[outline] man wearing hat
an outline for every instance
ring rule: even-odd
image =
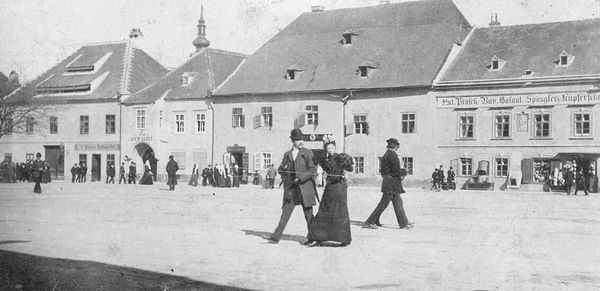
[[[407,173],[406,170],[401,168],[397,152],[399,145],[398,139],[393,138],[387,139],[387,150],[381,159],[380,164],[380,174],[382,175],[383,179],[381,190],[383,194],[379,203],[373,212],[365,222],[368,228],[376,229],[381,224],[379,220],[382,213],[388,206],[391,200],[394,208],[398,224],[401,229],[408,229],[413,227],[413,223],[408,220],[405,213],[402,200],[400,194],[405,193],[402,184],[402,180]]]
[[[175,185],[177,184],[177,180],[176,173],[179,169],[177,162],[175,161],[174,160],[172,155],[169,156],[169,161],[167,162],[166,169],[168,177],[167,185],[169,185],[169,190],[173,191],[174,189],[175,191]]]
[[[34,188],[34,192],[40,194],[42,193],[42,191],[40,183],[42,178],[42,174],[44,167],[44,162],[40,159],[42,154],[38,152],[36,155],[36,159],[32,163],[32,174],[35,184]]]
[[[312,207],[316,204],[316,189],[314,179],[316,172],[316,167],[313,160],[314,156],[313,152],[309,149],[304,148],[302,140],[303,135],[300,129],[292,129],[290,137],[293,144],[292,149],[285,153],[281,164],[278,170],[284,181],[284,189],[282,211],[279,223],[273,234],[268,238],[271,243],[278,243],[296,205],[302,205],[308,228],[313,218],[313,211]],[[311,243],[310,241],[305,243]]]

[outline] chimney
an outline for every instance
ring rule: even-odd
[[[129,36],[130,39],[143,39],[143,34],[139,28],[134,28],[132,29],[131,30]]]
[[[497,27],[501,25],[500,21],[499,23],[498,20],[498,14],[496,13],[497,14],[492,13],[491,18],[491,20],[489,24],[489,27]]]
[[[311,11],[314,12],[323,12],[325,11],[325,7],[320,5],[314,5],[316,6],[311,6]]]
[[[388,0],[382,0],[381,2],[380,0],[380,5],[385,5],[390,4],[390,1]]]

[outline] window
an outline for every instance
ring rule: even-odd
[[[553,176],[553,168],[552,166],[553,162],[551,159],[535,158],[533,160],[533,182],[536,183],[544,183],[549,179],[552,174]]]
[[[107,154],[106,157],[106,164],[107,168],[111,165],[115,165],[115,154]]]
[[[494,70],[498,70],[499,66],[499,61],[497,60],[492,60],[492,64],[491,69]]]
[[[286,76],[284,77],[288,80],[295,80],[296,74],[297,71],[292,69],[288,69],[287,72]]]
[[[145,109],[137,109],[136,112],[136,128],[139,129],[145,129],[146,113]]]
[[[116,128],[116,116],[114,115],[106,115],[105,128],[105,133],[108,134],[115,134]]]
[[[402,168],[406,169],[408,175],[413,175],[414,171],[414,166],[413,157],[402,157],[401,160],[402,165],[401,163]]]
[[[186,152],[171,152],[171,155],[173,155],[173,160],[178,163],[179,170],[183,170],[185,169],[186,161]]]
[[[368,77],[368,67],[364,66],[359,66],[359,73],[361,77]]]
[[[270,153],[262,153],[262,168],[267,170],[272,163],[272,154]]]
[[[496,165],[496,177],[507,177],[508,175],[508,158],[497,158],[495,159]]]
[[[28,135],[32,135],[34,130],[34,121],[33,117],[27,117],[26,120],[26,134]]]
[[[200,133],[204,133],[206,130],[206,114],[204,113],[197,113],[196,116],[196,124],[197,132]]]
[[[364,173],[364,157],[361,157],[357,156],[355,157],[354,158],[354,173],[360,174],[358,173]]]
[[[57,134],[58,132],[58,117],[55,116],[51,116],[50,119],[49,130],[50,134]]]
[[[26,153],[26,157],[25,158],[26,162],[29,162],[34,160],[34,154],[32,153]]]
[[[539,114],[534,114],[534,137],[549,137],[550,135],[550,114],[548,113],[537,113]]]
[[[175,122],[176,132],[179,133],[183,133],[185,130],[185,126],[184,122],[185,122],[184,118],[184,114],[176,114],[175,117]]]
[[[244,124],[245,120],[242,109],[242,108],[237,107],[239,108],[232,108],[232,127],[237,128],[237,127],[244,128]]]
[[[80,116],[80,134],[89,134],[89,116],[82,116],[84,115]]]
[[[359,114],[361,115],[354,115],[354,132],[357,134],[368,134],[368,130],[367,115],[363,114]]]
[[[561,67],[570,66],[572,63],[575,57],[574,56],[569,54],[565,51],[563,51],[559,56],[559,60],[555,63],[557,63],[557,66]]]
[[[11,162],[12,162],[12,153],[5,153],[4,156],[4,161]]]
[[[307,124],[311,125],[318,125],[318,106],[316,105],[308,105],[310,106],[306,106],[306,120]]]
[[[8,135],[12,135],[13,131],[13,119],[11,118],[7,118],[6,123],[6,134]]]
[[[586,137],[591,135],[591,114],[589,113],[576,113],[575,112],[573,121],[574,123],[574,136],[577,137]]]
[[[273,118],[272,107],[262,107],[261,110],[261,126],[270,127],[272,127],[273,123]]]
[[[566,66],[568,62],[568,56],[564,55],[561,55],[560,58],[560,65],[562,66]]]
[[[490,65],[488,65],[488,68],[492,71],[494,71],[501,70],[506,62],[507,61],[505,61],[501,59],[496,56],[494,56],[491,61]]]
[[[498,114],[494,116],[495,131],[494,132],[496,138],[506,138],[510,137],[510,115],[506,114]]]
[[[462,157],[464,158],[460,158],[460,173],[458,173],[462,176],[471,176],[473,173],[473,162],[472,158],[468,158]]]
[[[79,163],[82,164],[86,164],[87,162],[87,154],[79,154]]]
[[[402,130],[401,132],[405,134],[415,133],[416,114],[412,113],[405,113],[401,115]]]
[[[465,115],[463,116],[459,116],[459,138],[463,139],[467,139],[474,138],[474,116],[472,115]]]

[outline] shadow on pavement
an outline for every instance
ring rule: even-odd
[[[8,244],[21,243],[27,243],[31,241],[19,240],[6,240],[4,241],[0,241],[0,245]]]
[[[184,277],[153,272],[132,268],[89,261],[85,261],[51,258],[0,250],[0,290],[247,290],[208,283],[194,280]]]
[[[365,222],[360,221],[350,220],[350,224],[352,225],[359,226],[363,228],[369,228]],[[382,226],[378,226],[378,228],[399,229],[401,228],[397,227],[386,225],[380,225]]]
[[[253,235],[261,238],[267,240],[270,236],[273,233],[269,232],[260,231],[248,230],[242,230],[244,231],[246,235]],[[280,240],[293,241],[301,243],[303,243],[307,240],[306,237],[297,235],[289,235],[283,234]]]

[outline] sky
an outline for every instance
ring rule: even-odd
[[[197,34],[197,25],[202,5],[207,26],[207,37],[211,42],[211,47],[248,54],[253,52],[302,13],[309,12],[312,5],[322,5],[327,10],[343,8],[378,5],[381,0],[151,0],[117,0],[113,1],[91,0],[0,0],[0,71],[6,75],[14,69],[19,75],[22,83],[33,79],[67,57],[84,44],[124,40],[132,28],[140,28],[144,36],[142,48],[168,68],[175,68],[184,62],[195,49],[192,44]],[[576,20],[597,17],[600,13],[600,0],[453,0],[470,23],[478,27],[487,27],[491,13],[497,13],[499,21],[504,25]],[[405,0],[390,0],[392,4]]]

